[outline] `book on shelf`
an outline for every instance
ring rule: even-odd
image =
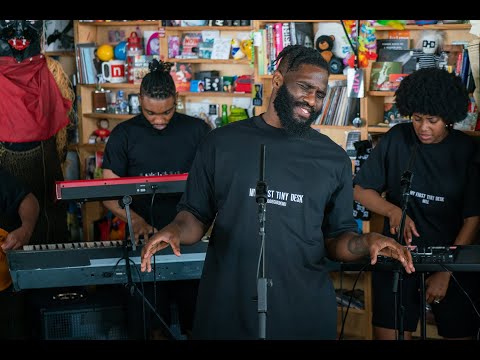
[[[203,92],[204,90],[204,85],[205,87],[203,80],[191,80],[190,87],[190,92]]]
[[[457,45],[447,44],[442,46],[442,51],[446,53],[447,57],[447,70],[450,72],[455,72],[456,74],[457,66],[457,62],[462,60],[462,54],[464,49],[464,45]],[[460,69],[460,65],[459,63],[459,67]]]
[[[364,298],[364,291],[361,289],[350,290],[344,289],[335,289],[336,294],[337,304],[340,306],[349,306],[356,309],[365,309]]]
[[[85,160],[85,179],[98,179],[102,178],[102,171],[103,155],[103,151],[96,151],[94,155],[88,156]]]
[[[168,56],[171,60],[180,56],[180,45],[181,41],[179,36],[169,36],[168,39]]]
[[[395,91],[397,90],[399,86],[401,81],[407,76],[410,74],[405,74],[401,73],[403,74],[390,74],[389,77],[389,85],[390,91]]]
[[[274,38],[273,36],[274,41],[275,53],[275,57],[277,57],[284,47],[283,40],[283,24],[279,22],[273,24],[273,30]]]
[[[209,24],[209,20],[180,20],[180,26],[208,26]]]
[[[377,62],[402,62],[402,68],[401,73],[409,74],[416,70],[417,60],[416,62],[416,57],[413,50],[405,49],[399,49],[401,50],[393,49],[389,49],[383,48],[378,50],[377,55],[378,53]]]
[[[206,59],[211,59],[212,55],[213,47],[213,43],[214,43],[213,39],[208,39],[210,40],[207,40],[200,42],[198,47],[199,51],[199,58]]]
[[[410,31],[408,30],[389,30],[387,34],[388,39],[406,39],[410,40]]]
[[[149,63],[155,59],[159,60],[161,56],[157,55],[134,55],[130,56],[127,56],[128,80],[129,83],[140,84],[143,78],[149,71]]]
[[[273,24],[267,24],[265,25],[266,35],[266,47],[267,69],[267,74],[273,74],[276,68],[275,60],[276,58],[276,54],[274,36]]]
[[[346,134],[345,149],[347,153],[347,154],[351,159],[355,159],[357,153],[356,149],[354,145],[355,142],[360,141],[361,137],[361,131],[359,130],[351,130],[353,131],[348,131]]]
[[[313,43],[314,35],[313,23],[309,22],[290,22],[290,36],[292,45],[301,45],[312,48],[314,47]]]
[[[357,100],[354,98],[349,98],[347,90],[347,80],[336,80],[334,81],[330,81],[328,86],[321,113],[314,123],[318,125],[333,125],[342,126],[349,125],[349,115],[352,104],[352,100]]]
[[[230,38],[218,38],[214,39],[213,44],[211,55],[211,59],[215,59],[226,60],[230,58],[231,43],[232,39]]]
[[[399,50],[404,50],[409,49],[409,39],[397,38],[399,39],[377,39],[376,41],[377,49],[377,53],[380,49]]]
[[[147,55],[160,55],[160,33],[157,31],[150,31],[144,30],[143,33],[144,53]]]
[[[170,73],[175,82],[176,88],[178,92],[186,92],[190,91],[191,81],[193,77],[193,73],[191,63],[177,62],[171,67]]]
[[[212,53],[215,39],[219,38],[220,36],[220,31],[216,30],[205,30],[201,32],[202,36],[202,40],[199,44],[198,46],[199,52],[199,58],[210,59],[212,58]]]
[[[197,58],[199,57],[198,52],[198,48],[199,44],[202,40],[202,36],[201,32],[186,32],[182,34],[181,41],[180,57],[184,59]]]
[[[402,118],[397,107],[395,103],[393,102],[385,102],[384,105],[384,113],[383,120],[385,124],[388,124],[396,119]]]
[[[382,62],[378,61],[372,63],[370,81],[370,90],[375,91],[395,91],[390,81],[389,76],[392,74],[402,74],[402,62],[394,62],[386,61]]]
[[[96,43],[78,43],[75,48],[76,56],[76,61],[78,82],[81,84],[94,84],[98,83],[98,76],[99,70],[96,64],[99,64],[99,60],[96,58],[95,53],[97,47]]]

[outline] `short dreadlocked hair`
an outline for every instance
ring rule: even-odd
[[[316,49],[303,46],[304,45],[289,45],[284,48],[278,55],[275,61],[276,64],[279,64],[278,69],[281,73],[285,73],[290,71],[294,71],[298,70],[299,66],[305,64],[309,64],[314,65],[326,70],[329,74],[329,69],[328,64],[326,61]]]
[[[145,75],[141,82],[140,91],[140,95],[156,99],[165,99],[176,95],[176,87],[173,79],[170,74],[170,70],[174,64],[170,62],[157,61],[157,59],[153,59],[149,66],[149,73]]]
[[[454,74],[442,69],[436,68],[424,68],[418,70],[407,76],[401,81],[400,85],[395,94],[395,101],[400,114],[410,117],[415,113],[441,117],[447,125],[463,120],[467,115],[468,110],[469,96],[465,86],[460,78]]]

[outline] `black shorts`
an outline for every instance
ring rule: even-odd
[[[455,277],[478,309],[480,288],[480,277],[474,272],[457,272],[451,277],[445,298],[438,304],[431,304],[438,330],[438,334],[445,338],[453,338],[476,337],[480,324],[479,317],[465,293],[459,287],[453,277]],[[373,326],[391,329],[398,329],[398,310],[395,306],[396,296],[393,290],[393,272],[385,271],[378,271],[372,273],[372,291],[373,313],[372,322]],[[402,301],[404,305],[404,331],[415,332],[420,318],[421,305],[420,292],[420,278],[419,273],[403,275],[403,284]],[[426,273],[426,279],[430,274]]]

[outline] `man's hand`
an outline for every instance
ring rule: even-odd
[[[138,244],[139,240],[141,236],[145,239],[147,239],[149,234],[150,234],[154,233],[158,231],[156,228],[152,228],[152,226],[145,221],[142,217],[135,213],[131,213],[132,221],[132,225],[135,236],[136,243]]]
[[[407,247],[401,245],[397,242],[390,238],[377,233],[370,233],[367,237],[367,242],[369,250],[372,265],[376,264],[378,255],[382,255],[396,259],[400,261],[405,269],[405,271],[410,274],[415,271],[411,254]]]
[[[429,303],[438,303],[444,298],[447,291],[451,275],[448,271],[443,272],[437,272],[428,277],[425,281],[426,289],[426,301]]]
[[[170,245],[174,254],[180,257],[180,231],[177,225],[171,223],[162,229],[161,231],[157,232],[150,238],[148,240],[142,249],[141,254],[141,272],[151,272],[152,267],[151,264],[151,257],[157,252],[165,248]]]
[[[22,226],[11,232],[6,236],[5,240],[2,244],[1,247],[3,251],[10,250],[16,250],[22,247],[28,243],[30,238],[32,234],[31,230],[27,229],[26,227]]]

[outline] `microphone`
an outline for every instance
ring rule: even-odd
[[[418,142],[413,145],[412,153],[411,153],[407,167],[407,169],[402,173],[400,181],[401,191],[402,196],[404,200],[404,204],[407,201],[410,194],[411,183],[413,178],[413,173],[411,170],[413,166],[415,159],[418,147]]]
[[[265,181],[265,164],[266,146],[265,144],[261,144],[260,159],[260,168],[259,181],[257,182],[256,189],[256,202],[260,204],[265,204],[267,200],[268,186],[266,182]]]

